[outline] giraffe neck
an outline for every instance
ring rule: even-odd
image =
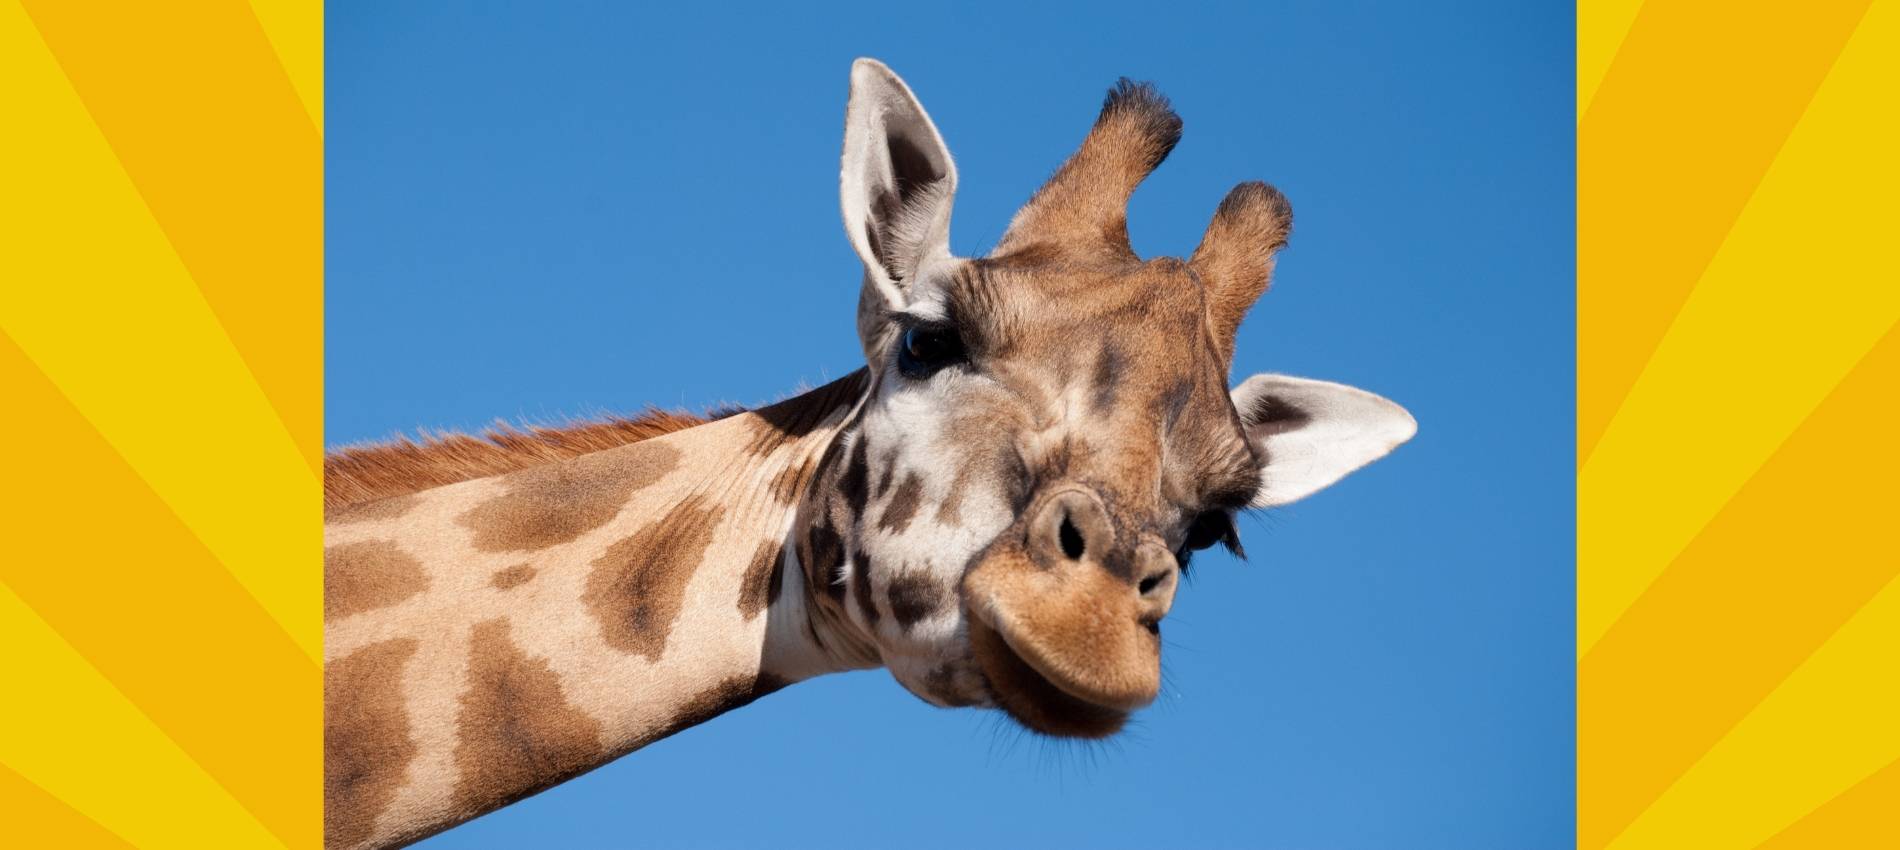
[[[325,815],[326,847],[376,847],[416,840],[528,796],[788,684],[826,672],[876,666],[877,654],[799,565],[791,539],[802,536],[800,503],[828,499],[832,450],[867,387],[862,371],[786,402],[657,438],[526,470],[355,506],[333,513],[326,524]]]

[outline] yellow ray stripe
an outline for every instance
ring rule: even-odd
[[[0,809],[7,814],[0,822],[0,846],[19,847],[105,848],[129,848],[133,846],[8,768],[0,765]]]
[[[1852,847],[1900,847],[1900,761],[1896,760],[1815,810],[1757,847],[1763,850],[1833,850]]]
[[[319,670],[213,557],[6,338],[0,335],[0,379],[17,409],[33,413],[0,418],[0,443],[34,447],[10,460],[9,475],[32,485],[0,488],[0,512],[10,525],[9,556],[0,560],[0,578],[189,755],[282,839],[296,847],[320,843],[310,805],[319,793],[320,757],[316,739],[321,723]],[[305,560],[304,569],[316,570],[314,551]]]
[[[6,646],[6,680],[32,683],[31,690],[0,699],[0,762],[111,831],[144,848],[269,847],[281,844],[69,647],[6,586],[0,584],[0,646]]]
[[[304,108],[320,135],[324,125],[323,35],[324,7],[320,0],[249,0],[252,10],[297,92]]]
[[[1635,18],[1643,5],[1643,0],[1596,0],[1577,4],[1576,54],[1578,90],[1576,103],[1578,119],[1582,119]]]
[[[1900,47],[1900,13],[1886,6],[1869,14],[1674,323],[1578,478],[1579,560],[1578,649],[1586,653],[1615,620],[1867,349],[1900,317],[1900,288],[1865,271],[1886,266],[1894,227],[1891,203],[1900,189],[1900,169],[1890,151],[1900,149],[1900,127],[1889,119],[1893,87],[1885,65]]]
[[[320,657],[319,573],[311,561],[320,544],[315,519],[320,487],[229,340],[23,14],[12,3],[0,3],[0,75],[7,79],[0,110],[34,132],[4,134],[9,149],[0,155],[0,182],[12,197],[34,201],[0,205],[0,312],[0,326],[60,388],[314,660]],[[317,284],[292,277],[280,285],[314,292]],[[313,326],[314,305],[295,324]],[[298,414],[314,423],[315,410]],[[305,227],[294,217],[284,227]]]
[[[1824,0],[1802,5],[1798,14],[1777,6],[1672,0],[1650,0],[1637,15],[1578,128],[1578,434],[1579,458],[1586,458],[1760,179],[1866,8],[1864,0]]]
[[[1883,339],[1578,665],[1578,737],[1579,847],[1599,848],[1626,826],[1900,570],[1900,559],[1867,556],[1892,547],[1892,482],[1900,481],[1900,445],[1892,431],[1893,391],[1900,383],[1900,330]]]
[[[95,5],[64,0],[27,0],[22,4],[199,289],[290,432],[313,473],[320,470],[322,212],[321,140],[262,28],[244,0],[116,4],[107,14]]]
[[[1893,675],[1896,646],[1900,648],[1900,580],[1890,583],[1609,846],[1629,850],[1640,848],[1747,848],[1761,842],[1897,758],[1900,749],[1900,678]]]

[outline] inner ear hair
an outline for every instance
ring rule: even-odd
[[[1281,433],[1297,429],[1311,421],[1311,414],[1279,396],[1271,394],[1263,394],[1251,402],[1249,410],[1241,411],[1243,421],[1251,431],[1263,434]]]
[[[955,166],[935,127],[907,86],[891,70],[874,60],[861,59],[854,64],[841,167],[841,202],[847,233],[876,285],[893,306],[902,304],[902,290],[925,261],[939,253],[947,254],[950,210],[956,183]]]

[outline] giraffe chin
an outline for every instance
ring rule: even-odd
[[[988,684],[996,705],[1017,722],[1035,732],[1056,737],[1092,739],[1106,738],[1120,731],[1130,712],[1093,703],[1070,694],[1037,671],[1012,649],[1002,635],[975,616],[968,621],[972,653]]]
[[[1131,712],[1151,703],[1160,692],[1160,642],[1136,589],[1090,558],[1036,558],[1011,534],[982,554],[962,578],[961,593],[967,617],[971,653],[990,684],[997,705],[1033,731],[1065,737],[1101,738],[1117,732]]]

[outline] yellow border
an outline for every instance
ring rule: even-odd
[[[1794,11],[1666,0],[1593,0],[1578,18],[1579,260],[1579,845],[1583,847],[1900,847],[1900,563],[1892,544],[1900,450],[1892,447],[1900,360],[1900,293],[1888,254],[1895,237],[1900,125],[1891,118],[1900,45],[1900,8],[1858,0],[1806,3]],[[0,563],[0,645],[7,648],[10,697],[0,701],[0,840],[6,846],[318,846],[318,477],[320,473],[322,7],[308,0],[100,6],[55,0],[0,0],[0,111],[14,128],[0,157],[0,366],[13,416],[0,417],[12,454],[0,507],[12,546]]]
[[[0,0],[0,72],[8,130],[0,157],[0,361],[10,414],[0,419],[10,451],[2,495],[9,550],[0,561],[0,646],[6,647],[8,690],[0,716],[0,846],[318,847],[320,839],[320,552],[322,181],[322,5],[313,1],[85,4],[68,0]]]
[[[1892,545],[1900,461],[1893,422],[1900,381],[1900,289],[1892,266],[1900,125],[1894,119],[1900,7],[1854,0],[1785,6],[1657,0],[1584,3],[1579,16],[1579,357],[1578,846],[1588,848],[1900,847],[1900,560]]]

